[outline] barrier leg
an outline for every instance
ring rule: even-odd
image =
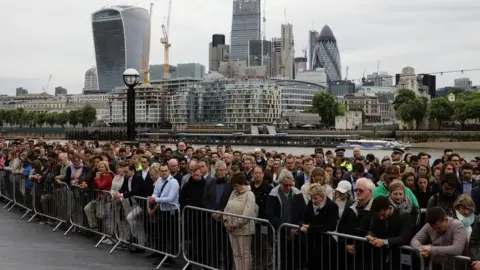
[[[156,269],[160,269],[160,268],[165,261],[170,257],[168,256],[164,256],[164,257],[157,267],[156,268]]]
[[[118,246],[119,245],[122,243],[119,239],[110,251],[109,254],[112,254],[113,252]]]
[[[26,222],[30,223],[37,215],[37,213],[33,213],[35,214]]]
[[[16,205],[16,202],[15,202],[9,207],[11,208],[7,209],[8,212],[12,210],[11,209]]]
[[[183,268],[182,270],[186,270],[191,266],[190,262],[187,262],[187,263]]]
[[[30,209],[27,209],[25,213],[22,215],[20,219],[23,220],[24,217],[28,215],[31,211]]]
[[[67,230],[64,234],[64,236],[68,236],[67,235],[75,226],[72,224]]]
[[[99,241],[95,246],[96,249],[105,239],[106,237],[104,234]]]
[[[63,222],[61,220],[57,225],[52,231],[54,232],[55,231],[61,226]]]
[[[10,202],[9,200],[3,208],[6,209],[8,207],[10,207],[8,206],[12,203],[11,199]]]

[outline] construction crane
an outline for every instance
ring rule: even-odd
[[[49,77],[47,83],[43,88],[42,86],[43,93],[47,93],[49,86],[51,81],[52,75],[49,75]]]
[[[147,85],[148,83],[149,85],[149,63],[150,51],[151,37],[152,21],[152,17],[154,2],[150,3],[149,25],[149,31],[147,39],[147,44],[146,55],[142,56],[142,70],[139,71],[144,73],[144,77],[143,84]]]
[[[264,66],[264,43],[266,39],[266,0],[264,0],[263,19],[263,38],[261,42],[261,66]]]
[[[171,8],[172,0],[169,0],[168,13],[166,18],[167,22],[166,27],[165,24],[162,24],[162,28],[163,36],[161,39],[161,43],[163,44],[164,48],[164,79],[170,79],[169,60],[169,47],[170,49],[171,45],[169,42],[169,32],[170,22]]]
[[[345,81],[349,80],[348,79],[348,76],[349,66],[346,67]]]

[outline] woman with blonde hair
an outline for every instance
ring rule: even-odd
[[[97,166],[98,170],[94,179],[93,185],[93,189],[97,190],[96,199],[91,201],[85,206],[84,211],[88,221],[89,227],[94,230],[98,230],[98,224],[97,219],[103,219],[107,215],[106,212],[108,208],[107,202],[110,202],[110,208],[111,206],[111,198],[110,191],[112,186],[113,174],[110,169],[107,162],[103,161],[100,161]],[[101,208],[96,204],[104,205],[105,206],[103,214],[96,210]],[[104,197],[105,193],[109,195],[109,197]],[[107,191],[108,193],[103,192]]]
[[[403,182],[399,180],[393,180],[388,187],[389,191],[388,198],[392,206],[402,214],[408,213],[412,215],[415,222],[415,225],[418,224],[419,217],[419,213],[417,209],[409,196],[406,196],[405,190],[405,186]]]
[[[324,188],[326,196],[330,199],[333,200],[333,191],[332,187],[328,184],[326,184],[330,182],[330,176],[324,169],[320,168],[314,168],[310,176],[310,182],[306,183],[302,186],[300,190],[307,204],[310,200],[310,198],[309,191],[312,184],[319,184]]]
[[[457,219],[462,222],[466,229],[468,238],[466,239],[470,239],[470,236],[472,232],[473,225],[476,219],[475,216],[475,205],[471,197],[465,194],[463,194],[459,196],[458,197],[454,203],[453,207],[454,207]]]
[[[308,259],[308,270],[325,269],[334,269],[337,259],[336,253],[337,247],[336,242],[332,236],[323,234],[328,231],[335,231],[339,220],[338,207],[327,195],[325,191],[325,187],[318,183],[312,183],[309,188],[309,197],[311,198],[304,209],[301,221],[299,225],[301,226],[300,231],[307,234],[307,236],[310,241],[307,242],[309,254]]]

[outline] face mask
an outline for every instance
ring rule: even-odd
[[[461,221],[464,226],[467,227],[471,226],[474,223],[475,219],[475,215],[472,213],[469,217],[465,217],[458,211],[456,211],[456,215],[459,221]]]

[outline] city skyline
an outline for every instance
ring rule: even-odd
[[[308,30],[320,31],[326,23],[332,28],[337,39],[342,60],[342,75],[349,66],[349,79],[360,79],[365,69],[367,74],[377,71],[377,62],[381,61],[379,70],[394,74],[399,73],[404,66],[412,66],[419,73],[478,68],[474,59],[480,59],[480,37],[475,36],[475,29],[480,26],[479,17],[472,12],[480,8],[480,3],[470,0],[460,0],[453,3],[446,1],[430,1],[418,3],[411,0],[400,3],[387,3],[377,0],[361,1],[345,0],[338,2],[304,0],[301,5],[292,0],[267,0],[267,21],[266,38],[280,37],[281,24],[287,22],[293,24],[295,40],[295,56],[303,56],[302,50],[308,47]],[[0,94],[14,94],[16,87],[24,87],[31,93],[38,93],[47,82],[49,74],[53,75],[48,93],[53,93],[55,86],[63,86],[71,93],[82,93],[85,71],[96,63],[91,28],[91,13],[108,4],[118,4],[111,1],[87,0],[80,3],[68,3],[56,0],[47,0],[48,4],[30,1],[18,3],[7,2],[5,8],[11,11],[2,18],[8,22],[1,26],[9,35],[9,42],[0,43],[0,58],[4,64],[0,66]],[[200,63],[208,67],[208,44],[215,33],[225,34],[228,44],[230,37],[233,1],[211,0],[210,6],[199,0],[175,0],[172,5],[170,40],[172,44],[170,63]],[[161,25],[166,14],[168,0],[156,0],[154,8],[150,64],[163,64],[163,50],[159,40],[161,36]],[[437,75],[437,87],[452,86],[455,78],[469,77],[475,86],[480,84],[480,71]],[[150,1],[141,1],[138,5],[147,9]],[[35,30],[30,26],[35,22]]]

